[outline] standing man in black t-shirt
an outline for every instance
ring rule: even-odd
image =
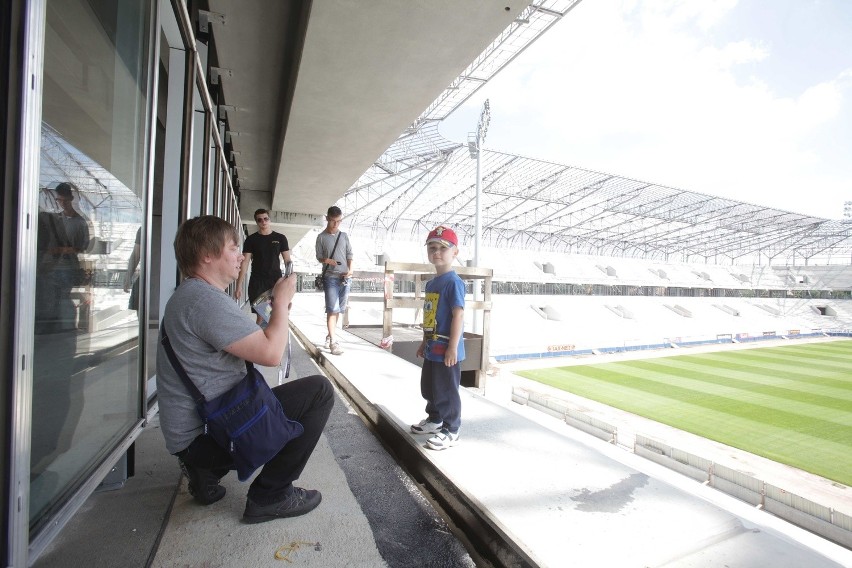
[[[266,209],[257,209],[254,214],[254,218],[258,226],[258,231],[246,238],[243,247],[244,259],[241,266],[239,277],[236,284],[235,297],[238,301],[241,297],[244,279],[249,264],[254,264],[248,286],[249,301],[253,303],[263,292],[273,287],[276,281],[282,277],[279,255],[286,262],[290,262],[290,253],[287,238],[282,234],[272,231],[269,213]],[[258,314],[256,323],[261,324],[263,318]]]

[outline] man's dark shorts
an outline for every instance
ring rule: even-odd
[[[272,288],[279,278],[271,277],[267,276],[267,277],[250,278],[248,288],[248,295],[250,303],[253,304],[256,299],[264,292]],[[257,313],[252,306],[251,312]]]

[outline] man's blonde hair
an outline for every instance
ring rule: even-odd
[[[207,255],[218,258],[223,252],[229,240],[239,244],[237,229],[225,220],[211,215],[204,215],[185,221],[179,228],[174,243],[175,254],[180,271],[186,277],[193,276],[202,259]]]

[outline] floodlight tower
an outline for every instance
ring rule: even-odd
[[[843,213],[848,222],[852,221],[852,201],[845,201],[844,206]],[[850,255],[850,264],[852,264],[852,255]]]
[[[474,235],[474,248],[473,263],[474,267],[479,267],[479,256],[482,230],[481,223],[481,163],[482,149],[490,121],[490,104],[487,98],[483,105],[476,133],[470,133],[468,137],[468,147],[471,157],[476,160],[475,226]],[[479,312],[475,310],[474,321],[474,333],[480,334],[482,330]],[[479,301],[482,297],[478,279],[474,287],[474,300]]]

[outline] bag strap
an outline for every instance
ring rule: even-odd
[[[289,380],[290,376],[290,361],[293,355],[293,349],[290,343],[291,336],[289,330],[287,332],[287,365],[284,371],[284,378]]]
[[[171,345],[163,323],[161,326],[161,341],[170,362],[197,405],[203,404],[206,400],[197,387],[189,378],[184,368],[178,359]]]
[[[188,376],[183,366],[178,359],[172,347],[166,332],[164,322],[161,326],[162,337],[161,341],[170,362],[197,405],[201,405],[206,402],[206,399],[197,387]],[[288,337],[288,345],[286,371],[285,377],[289,377],[290,363],[290,354],[289,335]],[[247,372],[254,368],[253,362],[245,361]]]
[[[332,250],[329,258],[333,258],[333,256],[335,252],[341,236],[343,231],[339,231],[338,234],[335,244]],[[322,275],[323,277],[325,273],[328,268],[329,264],[325,264],[322,271]]]

